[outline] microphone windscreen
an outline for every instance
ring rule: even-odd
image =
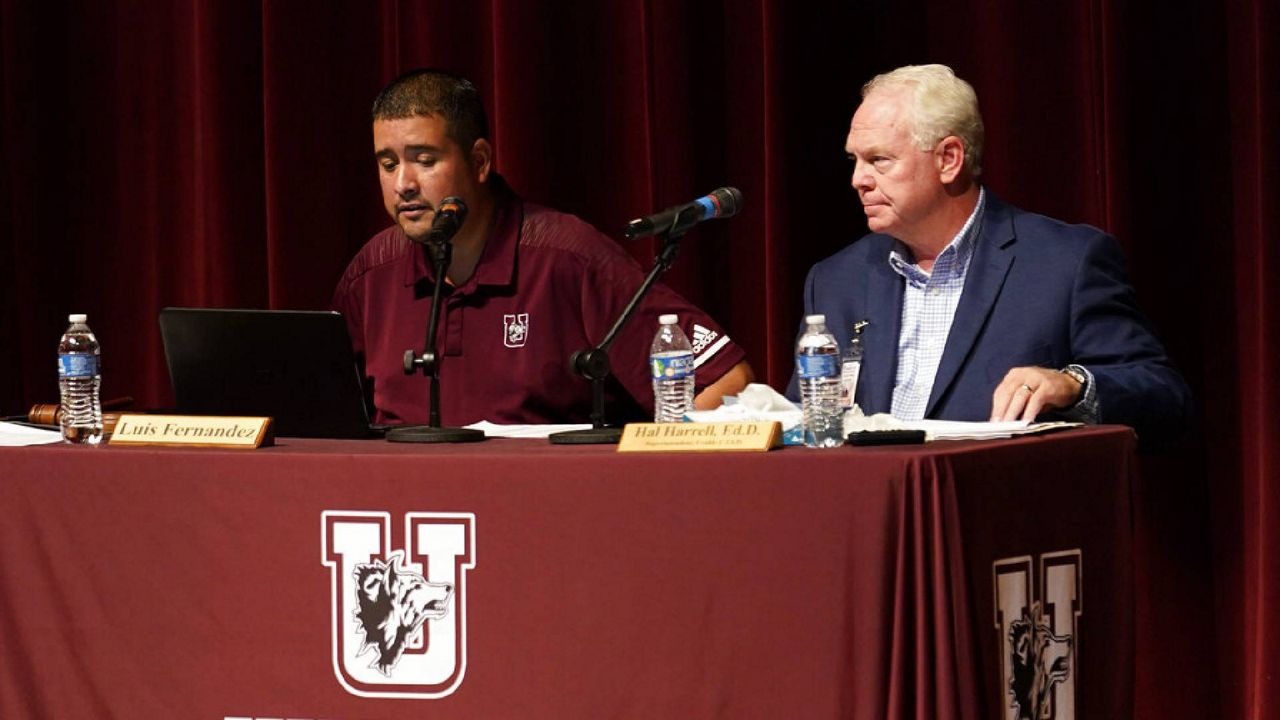
[[[436,210],[437,216],[444,213],[451,213],[456,216],[459,225],[465,220],[468,210],[466,203],[460,198],[451,196],[442,199],[438,205]]]
[[[741,210],[743,203],[743,196],[740,190],[734,187],[723,187],[716,190],[711,193],[716,199],[719,209],[715,216],[718,217],[731,217]]]

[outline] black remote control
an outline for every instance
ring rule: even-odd
[[[911,444],[921,444],[925,442],[925,431],[921,430],[897,429],[899,430],[878,430],[853,432],[847,435],[848,444],[861,446],[876,445]]]

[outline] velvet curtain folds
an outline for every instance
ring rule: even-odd
[[[182,0],[77,4],[0,0],[0,410],[9,415],[57,396],[52,354],[68,312],[87,312],[104,346],[105,396],[132,395],[148,408],[171,402],[155,316],[162,306],[324,308],[341,269],[364,240],[384,225],[370,154],[368,107],[380,85],[401,70],[424,64],[452,68],[476,80],[488,102],[499,170],[527,197],[580,215],[617,238],[625,220],[729,184],[743,189],[747,209],[732,220],[704,225],[689,236],[668,281],[731,329],[761,378],[780,387],[789,374],[805,270],[864,231],[842,145],[860,85],[874,73],[911,62],[946,62],[977,87],[988,129],[984,181],[999,196],[1029,209],[1106,228],[1121,238],[1142,304],[1198,395],[1200,423],[1193,438],[1165,454],[1144,458],[1138,513],[1138,710],[1139,717],[1280,717],[1274,669],[1280,659],[1280,536],[1276,355],[1280,298],[1270,275],[1280,217],[1274,127],[1280,125],[1279,18],[1270,0],[1146,7],[1124,2],[1028,3],[986,0],[788,4],[781,1],[453,2],[240,3]],[[646,265],[655,248],[643,242],[629,246]]]
[[[1232,340],[1210,369],[1233,382],[1218,389],[1216,414],[1234,421],[1221,432],[1239,431],[1238,464],[1211,452],[1217,472],[1210,478],[1217,497],[1215,523],[1217,546],[1218,616],[1226,621],[1219,628],[1224,696],[1230,716],[1251,718],[1280,717],[1280,678],[1266,669],[1280,662],[1280,463],[1280,426],[1275,413],[1280,396],[1276,373],[1280,365],[1280,287],[1271,271],[1277,262],[1276,242],[1280,232],[1280,205],[1274,200],[1280,189],[1280,168],[1275,130],[1280,124],[1280,42],[1275,31],[1280,25],[1280,10],[1274,3],[1233,3],[1229,33],[1233,40],[1228,58],[1230,77],[1232,196],[1230,218],[1233,230],[1234,262],[1229,267],[1235,289],[1213,305],[1236,319]],[[1222,448],[1233,447],[1220,433]]]

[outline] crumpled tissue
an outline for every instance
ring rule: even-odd
[[[784,445],[803,445],[802,410],[765,383],[750,383],[737,396],[724,398],[724,404],[713,410],[687,412],[686,421],[695,422],[772,421],[778,421],[782,428]]]

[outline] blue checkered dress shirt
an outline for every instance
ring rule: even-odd
[[[904,245],[898,242],[890,253],[889,262],[892,268],[905,279],[897,369],[891,412],[894,417],[905,420],[914,420],[923,418],[951,325],[962,294],[968,267],[973,254],[985,202],[985,189],[981,189],[975,209],[959,232],[937,257],[930,273],[922,270]]]

